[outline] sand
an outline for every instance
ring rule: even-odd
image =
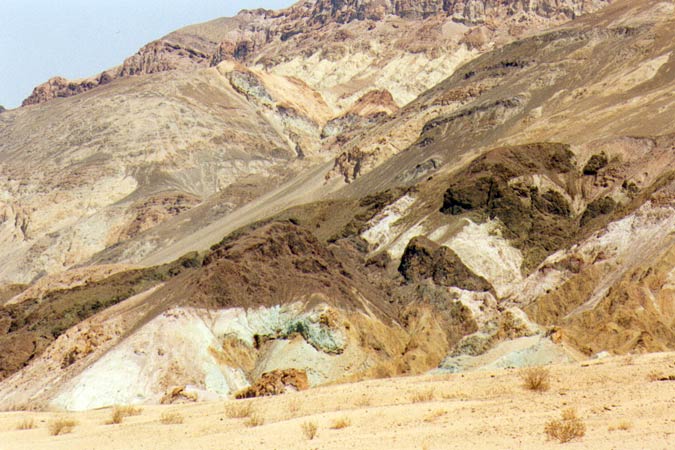
[[[675,353],[658,353],[636,356],[620,356],[550,367],[551,388],[541,394],[522,387],[521,372],[514,369],[447,375],[429,375],[364,381],[350,384],[328,386],[267,398],[192,404],[143,407],[140,415],[128,417],[119,425],[105,425],[111,414],[111,408],[79,413],[41,412],[6,412],[0,414],[0,449],[299,449],[539,449],[543,448],[590,449],[675,449],[675,381],[654,381],[655,375],[675,375]],[[547,440],[544,430],[546,422],[559,416],[562,410],[573,406],[586,426],[586,434],[579,440],[564,444]],[[71,434],[50,436],[48,422],[61,417],[72,418],[79,422]],[[247,424],[248,418],[231,418],[232,405],[250,404],[254,414],[265,422],[257,427]],[[184,418],[184,423],[168,425],[160,423],[161,415],[174,411]],[[301,428],[306,422],[317,425],[316,437],[308,439]],[[29,430],[16,430],[18,423],[31,417],[37,428]],[[341,418],[350,424],[341,430],[330,428]]]

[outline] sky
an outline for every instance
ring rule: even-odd
[[[35,86],[56,75],[71,79],[91,76],[121,63],[145,44],[184,26],[226,16],[234,16],[239,10],[258,8],[277,9],[291,5],[294,0],[0,0],[0,104],[8,109],[19,106],[22,100],[29,96]]]

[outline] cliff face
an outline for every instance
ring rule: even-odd
[[[455,50],[460,41],[468,47],[481,47],[497,38],[502,40],[552,24],[563,22],[605,6],[611,0],[427,0],[423,1],[401,0],[317,0],[300,2],[290,8],[277,12],[264,10],[242,11],[236,18],[217,20],[205,27],[195,26],[180,30],[145,46],[119,66],[108,70],[95,77],[74,81],[56,77],[37,87],[21,106],[37,104],[56,98],[73,96],[108,83],[113,79],[176,70],[192,70],[215,65],[225,60],[235,60],[251,65],[262,64],[269,69],[294,58],[306,63],[322,47],[322,56],[335,59],[350,49],[368,49],[370,41],[378,44],[371,52],[387,51],[387,59],[407,53],[415,54]],[[415,46],[402,45],[399,40],[408,41],[410,36],[417,37]],[[297,73],[287,73],[305,79],[307,74],[294,68]],[[363,40],[363,23],[367,23],[368,39]],[[423,64],[411,67],[419,72],[429,68]],[[434,66],[448,66],[448,59],[441,59]],[[432,86],[425,82],[417,93],[426,89]],[[396,26],[394,33],[383,28]],[[482,36],[476,46],[476,33]]]
[[[440,14],[448,15],[461,22],[480,23],[489,18],[512,16],[519,13],[534,14],[544,17],[551,17],[562,15],[570,19],[597,9],[610,2],[606,0],[509,0],[505,1],[493,0],[424,0],[420,1],[406,0],[372,0],[368,1],[356,0],[317,0],[311,10],[310,23],[318,23],[325,24],[329,22],[345,23],[355,20],[381,20],[387,15],[394,15],[408,19],[423,19]]]

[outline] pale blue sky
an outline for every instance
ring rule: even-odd
[[[93,75],[122,62],[124,58],[133,54],[143,45],[172,31],[187,25],[236,14],[239,10],[257,8],[277,9],[292,4],[295,0],[0,0],[0,105],[10,108],[19,106],[20,102],[31,93],[33,87],[53,76],[59,75],[68,78],[78,78]]]

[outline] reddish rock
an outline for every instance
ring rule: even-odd
[[[306,390],[309,386],[307,375],[304,370],[292,369],[285,369],[283,370],[276,370],[269,372],[263,374],[253,385],[238,392],[235,396],[238,399],[277,395],[285,393],[288,390],[295,391]]]

